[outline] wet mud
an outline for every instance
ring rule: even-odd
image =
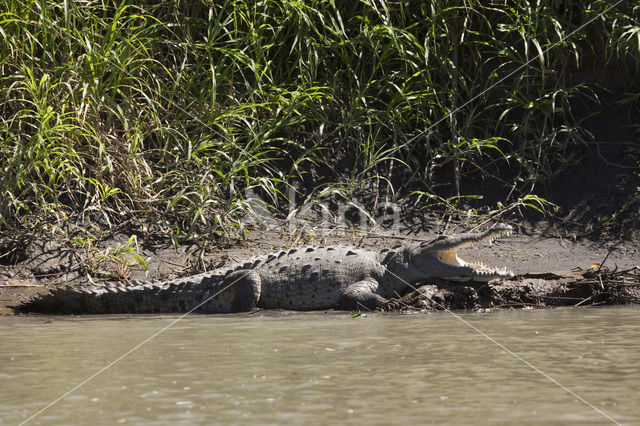
[[[416,289],[403,296],[389,302],[382,310],[405,312],[451,310],[489,311],[499,309],[594,306],[640,304],[640,268],[636,267],[624,270],[614,270],[604,267],[595,267],[584,270],[577,269],[572,271],[521,274],[507,280],[495,280],[488,283],[459,283],[435,282],[418,285]]]
[[[484,310],[560,306],[575,306],[640,303],[640,253],[637,243],[612,239],[602,242],[585,239],[577,240],[521,232],[509,238],[503,238],[491,244],[480,244],[461,250],[459,254],[465,261],[482,262],[495,267],[507,267],[517,275],[512,279],[480,283],[454,283],[438,281],[414,283],[414,288],[387,304],[384,310],[401,312],[449,309]],[[401,244],[405,238],[428,240],[436,237],[439,231],[411,232],[406,230],[392,235],[359,235],[347,234],[318,237],[309,241],[287,239],[271,231],[257,232],[243,243],[232,242],[204,247],[200,244],[175,246],[156,242],[141,244],[140,253],[148,262],[148,270],[91,253],[83,252],[62,242],[5,238],[0,240],[0,254],[4,253],[0,267],[0,315],[10,315],[15,313],[11,308],[51,288],[66,285],[78,286],[113,281],[164,279],[183,277],[218,268],[257,254],[308,244],[324,245],[331,244],[355,245],[374,250]],[[128,235],[116,236],[101,243],[102,254],[108,248],[127,241]]]

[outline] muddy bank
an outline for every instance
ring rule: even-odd
[[[399,312],[404,313],[449,310],[489,311],[499,309],[513,309],[617,305],[640,304],[640,267],[624,270],[611,270],[604,267],[569,271],[541,273],[530,273],[518,275],[508,280],[495,280],[489,283],[454,283],[437,280],[427,283],[416,284],[415,289],[400,297],[389,301],[381,310],[385,312]],[[9,314],[13,311],[9,308],[46,290],[44,286],[24,282],[0,285],[0,300],[4,314]]]
[[[417,292],[411,292],[386,306],[388,310],[465,309],[485,309],[519,307],[568,306],[594,304],[638,303],[638,270],[633,268],[640,265],[640,255],[637,246],[630,242],[611,240],[603,243],[584,239],[576,241],[564,238],[551,238],[528,230],[529,235],[522,233],[487,244],[481,244],[461,250],[460,256],[467,261],[482,262],[492,266],[509,268],[518,275],[515,279],[490,284],[429,282]],[[443,230],[413,231],[406,229],[391,235],[363,235],[343,232],[306,239],[299,239],[266,230],[252,234],[244,244],[234,242],[212,245],[194,244],[175,247],[170,244],[151,240],[140,243],[140,253],[148,262],[148,272],[139,266],[128,266],[100,253],[112,252],[127,241],[128,235],[116,235],[100,243],[100,252],[83,252],[63,242],[47,241],[40,239],[12,241],[6,237],[3,244],[4,263],[0,265],[0,314],[12,314],[10,307],[57,286],[96,284],[111,281],[165,279],[189,276],[240,261],[247,257],[284,248],[310,244],[347,244],[375,250],[396,245],[407,239],[430,240]],[[452,231],[459,232],[465,230],[461,227]],[[598,276],[591,276],[594,270],[598,271]],[[569,272],[550,272],[564,269]]]
[[[510,308],[537,308],[562,306],[568,307],[611,305],[640,304],[640,267],[624,270],[612,270],[605,267],[595,267],[590,269],[556,272],[522,274],[508,280],[496,280],[489,283],[456,283],[438,282],[426,283],[405,295],[388,303],[382,310],[403,312],[449,310],[470,310],[481,311]]]

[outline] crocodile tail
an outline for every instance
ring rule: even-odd
[[[223,298],[219,297],[210,298],[215,294],[217,280],[212,277],[205,277],[197,280],[181,280],[162,282],[157,281],[145,282],[135,282],[126,285],[109,283],[99,286],[66,287],[56,288],[28,300],[13,308],[20,312],[32,312],[48,314],[113,314],[144,313],[176,313],[187,312],[197,307],[196,312],[230,312],[231,304]]]

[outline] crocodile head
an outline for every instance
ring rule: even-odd
[[[499,278],[508,278],[513,277],[514,273],[504,268],[500,269],[488,267],[481,263],[466,262],[458,256],[458,250],[476,243],[486,241],[490,242],[499,237],[511,235],[513,228],[505,224],[499,224],[484,233],[475,233],[459,234],[451,236],[443,236],[428,242],[424,242],[413,248],[411,255],[412,264],[419,269],[426,275],[454,281],[488,281]]]

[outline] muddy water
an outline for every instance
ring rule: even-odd
[[[477,314],[376,315],[352,319],[345,313],[289,315],[278,313],[231,316],[195,316],[184,318],[31,420],[28,424],[317,424],[461,423],[487,424],[542,423],[608,424],[612,421],[493,342],[498,342],[621,424],[640,424],[640,310],[635,308],[520,311]],[[10,317],[0,318],[0,424],[19,424],[176,319],[172,317]]]

